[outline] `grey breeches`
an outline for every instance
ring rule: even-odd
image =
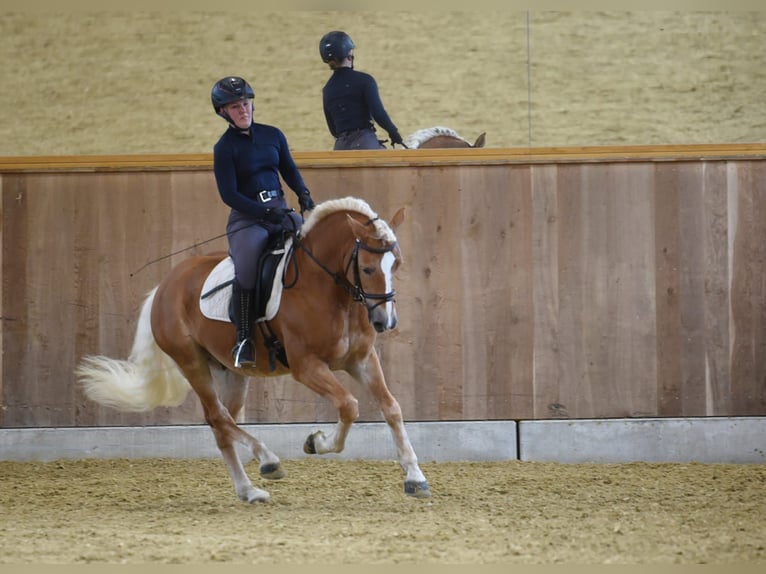
[[[278,233],[283,229],[281,225],[260,220],[237,211],[231,210],[226,229],[229,242],[229,253],[234,263],[236,279],[243,289],[251,289],[256,286],[258,267],[258,259],[268,243],[269,235]],[[287,215],[292,218],[299,229],[302,223],[301,217],[298,213],[292,212]]]
[[[371,129],[364,129],[346,133],[337,138],[333,150],[354,150],[377,149],[385,149],[385,146],[379,142],[375,132]]]

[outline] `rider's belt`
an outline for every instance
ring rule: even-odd
[[[281,190],[263,190],[258,193],[258,197],[261,202],[266,203],[272,199],[279,198],[282,194]]]
[[[366,127],[342,132],[339,133],[338,138],[345,137],[359,133],[360,132],[373,130],[372,129],[371,125]]]

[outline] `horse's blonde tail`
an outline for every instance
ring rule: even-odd
[[[156,292],[156,287],[148,295],[142,307],[137,326],[132,349],[128,360],[118,360],[103,356],[86,356],[75,370],[75,374],[88,398],[98,403],[123,411],[147,411],[160,406],[176,406],[183,401],[191,388],[171,358],[158,347],[152,333],[150,320],[152,303]]]

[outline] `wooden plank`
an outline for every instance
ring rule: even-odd
[[[604,174],[606,213],[606,298],[603,330],[607,352],[607,372],[598,385],[604,390],[599,394],[600,404],[594,411],[598,417],[613,409],[612,405],[622,405],[623,417],[655,416],[656,412],[656,364],[654,353],[656,347],[655,308],[654,247],[651,235],[645,232],[652,229],[654,220],[653,191],[653,172],[651,164],[612,164],[601,170]]]
[[[531,418],[563,417],[560,382],[561,376],[559,286],[559,235],[561,214],[559,210],[558,181],[559,170],[556,165],[531,166],[533,241],[533,289],[534,325],[534,358],[532,388],[533,407]]]
[[[700,182],[702,176],[700,164],[677,163],[673,170],[678,191],[680,244],[679,293],[681,330],[678,334],[681,354],[680,359],[682,377],[679,382],[681,386],[681,409],[675,416],[697,416],[706,414],[706,404],[705,381],[706,376],[705,357],[705,269],[706,261],[705,254],[706,240],[704,195]]]
[[[585,337],[592,331],[587,322],[586,302],[592,289],[587,278],[592,275],[593,261],[597,261],[598,254],[589,250],[587,243],[587,236],[592,218],[595,228],[598,217],[596,211],[588,204],[588,194],[583,188],[581,166],[567,166],[558,166],[557,183],[557,203],[560,216],[558,220],[558,280],[559,322],[562,334],[559,347],[559,401],[550,405],[548,416],[567,418],[571,416],[592,417],[593,413],[588,407],[593,405],[588,365],[590,361],[587,352],[589,347]]]
[[[418,222],[416,235],[419,248],[410,251],[412,271],[420,287],[415,300],[415,312],[409,320],[417,322],[413,325],[414,347],[418,362],[418,382],[414,398],[420,420],[446,420],[459,417],[462,406],[462,298],[464,294],[461,282],[453,270],[463,265],[460,242],[454,240],[462,231],[462,212],[459,182],[442,168],[429,168],[419,179],[413,191],[413,206]]]
[[[654,207],[655,205],[654,224],[656,322],[657,400],[657,415],[662,416],[673,416],[682,411],[682,386],[681,343],[682,329],[680,305],[681,288],[680,283],[681,252],[679,190],[675,171],[664,166],[655,166]]]
[[[497,179],[493,185],[488,181],[487,189],[496,189],[497,202],[490,200],[487,207],[497,222],[487,230],[487,238],[484,243],[489,255],[487,270],[492,272],[489,290],[485,301],[496,300],[498,292],[504,298],[497,303],[505,303],[508,307],[487,306],[487,324],[495,333],[494,352],[486,357],[496,365],[489,373],[489,398],[487,410],[491,418],[523,418],[533,415],[532,387],[534,360],[533,253],[533,220],[529,216],[532,211],[532,193],[529,167],[512,167],[507,170],[494,169]]]
[[[647,243],[635,240],[651,225],[646,166],[613,166],[597,167],[586,165],[577,168],[577,182],[569,192],[580,203],[569,224],[573,243],[563,255],[574,269],[563,275],[560,283],[562,315],[570,320],[568,333],[572,378],[568,383],[568,399],[562,401],[570,416],[581,418],[612,410],[616,416],[640,416],[653,409],[654,395],[646,393],[644,382],[655,377],[651,356],[645,350],[653,347],[652,295],[647,282],[651,280]],[[633,379],[632,385],[622,384],[625,379]]]
[[[13,411],[18,405],[18,397],[25,392],[23,387],[28,384],[22,375],[25,365],[25,355],[27,347],[29,323],[27,319],[26,290],[26,269],[30,262],[29,251],[29,239],[30,235],[27,217],[28,210],[27,177],[15,175],[2,177],[2,204],[3,266],[1,275],[3,296],[2,303],[3,344],[2,396],[0,414],[0,420],[4,426],[19,426],[16,415]],[[43,421],[42,425],[48,425],[47,421]]]
[[[3,286],[4,282],[2,278],[3,262],[4,240],[2,221],[3,206],[5,199],[3,192],[3,178],[0,176],[0,428],[4,427],[4,412],[3,371],[3,360],[4,352],[3,335],[5,319],[3,315],[3,292]]]
[[[730,217],[731,273],[732,322],[731,341],[731,394],[734,408],[738,413],[747,414],[762,412],[766,404],[766,379],[763,365],[764,335],[764,324],[766,320],[766,296],[764,284],[764,246],[766,242],[766,210],[763,205],[766,194],[766,185],[762,179],[766,173],[760,164],[755,170],[751,165],[734,162],[728,167]]]
[[[141,171],[191,169],[212,169],[212,154],[141,154],[125,155],[42,156],[0,157],[0,173],[14,173],[21,172],[28,173],[53,171],[57,172],[78,171],[90,172],[103,171],[127,171],[136,170]]]
[[[766,159],[766,144],[749,144],[704,144],[682,145],[538,147],[457,149],[401,149],[376,151],[304,152],[296,151],[292,154],[299,166],[315,168],[406,166],[458,165],[469,164],[479,165],[521,163],[605,162],[697,160],[728,159]],[[115,155],[0,157],[0,173],[54,171],[105,171],[207,169],[212,168],[212,154],[127,154]]]
[[[72,237],[66,230],[73,219],[76,204],[66,190],[57,190],[57,194],[32,192],[32,187],[25,180],[7,191],[3,215],[10,228],[4,226],[4,233],[10,233],[14,240],[4,244],[12,249],[3,260],[11,265],[3,271],[6,299],[3,314],[7,328],[4,340],[6,357],[4,379],[6,417],[3,422],[10,426],[65,425],[73,419],[72,393],[67,370],[71,363],[71,340],[68,335],[75,324],[70,293],[73,278]],[[52,191],[57,176],[46,176],[34,187]]]
[[[461,281],[464,287],[463,308],[463,398],[465,405],[464,418],[512,418],[532,412],[533,341],[531,260],[532,256],[531,220],[527,217],[531,204],[531,190],[528,168],[498,168],[489,169],[472,168],[461,179],[461,199],[464,213],[461,227],[463,260]],[[492,189],[496,191],[488,195],[480,191]]]
[[[507,356],[497,352],[504,348],[507,341],[507,329],[502,327],[498,330],[497,320],[507,326],[510,318],[510,290],[509,285],[510,267],[507,261],[510,251],[507,237],[511,215],[509,208],[510,189],[505,189],[502,195],[480,193],[489,186],[483,173],[472,173],[461,178],[459,195],[462,212],[460,228],[454,232],[461,237],[462,273],[451,280],[461,282],[464,295],[461,303],[462,327],[461,339],[462,369],[457,375],[465,382],[461,386],[462,416],[471,419],[489,419],[499,403],[509,404],[511,394],[504,391],[500,382],[493,379],[500,371],[503,380],[510,381],[511,375]],[[488,308],[486,303],[489,299],[495,303]]]
[[[754,280],[752,295],[753,312],[751,316],[753,322],[752,339],[752,352],[753,372],[748,381],[747,389],[742,392],[735,386],[732,395],[736,397],[735,410],[753,413],[760,413],[766,411],[766,364],[763,351],[766,347],[766,275],[764,271],[766,267],[766,162],[757,163],[735,162],[739,169],[747,174],[747,180],[752,189],[753,207],[753,226],[750,241],[753,256],[750,262]]]
[[[650,176],[646,166],[608,166],[600,169],[586,165],[575,168],[560,167],[558,175],[559,266],[558,271],[559,317],[562,333],[560,367],[562,389],[558,401],[550,398],[550,416],[602,416],[610,410],[614,416],[641,416],[654,410],[654,394],[645,390],[645,382],[655,378],[653,362],[654,333],[652,267],[653,259],[650,243],[635,240],[651,228]],[[633,379],[633,385],[624,384],[625,379]],[[616,411],[612,405],[622,405]]]
[[[704,414],[714,416],[732,412],[731,397],[729,382],[730,365],[729,344],[730,339],[729,326],[730,322],[729,255],[727,204],[728,194],[726,168],[726,162],[706,162],[701,167],[704,225],[704,261],[703,265],[704,297],[704,327],[705,347],[704,362],[705,384],[704,388],[705,402]]]

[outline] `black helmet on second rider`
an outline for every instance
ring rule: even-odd
[[[331,31],[323,36],[320,41],[319,50],[323,62],[328,63],[331,61],[336,61],[340,62],[348,56],[351,50],[356,47],[350,36],[346,33],[342,31]]]
[[[247,81],[240,77],[234,76],[228,76],[216,82],[211,91],[211,100],[216,114],[231,122],[227,114],[222,111],[223,106],[238,100],[250,99],[254,99],[254,91]]]

